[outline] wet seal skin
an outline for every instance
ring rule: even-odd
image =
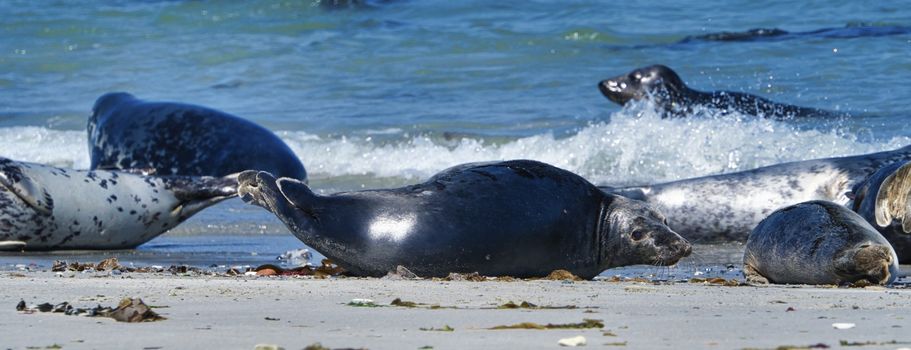
[[[167,176],[147,176],[111,171],[82,171],[16,161],[0,157],[0,250],[111,249],[124,249],[133,248],[172,228],[204,208],[236,195],[236,175],[222,178]]]
[[[260,206],[274,213],[297,237],[353,274],[380,277],[402,265],[419,276],[444,277],[453,272],[475,272],[489,276],[542,277],[557,269],[565,269],[588,280],[607,268],[637,264],[672,265],[691,252],[690,244],[666,226],[662,215],[646,203],[604,193],[576,174],[542,163],[526,159],[500,162],[463,164],[444,170],[423,183],[400,188],[338,193],[326,196],[317,195],[301,182],[291,179],[277,179],[267,172],[247,171],[239,176],[238,193],[245,202]]]
[[[693,114],[693,106],[700,106],[748,115],[781,119],[800,117],[842,117],[847,115],[823,110],[778,103],[751,94],[727,91],[717,91],[705,92],[692,89],[686,85],[675,71],[665,65],[653,65],[636,69],[626,74],[616,76],[599,82],[598,88],[606,98],[620,105],[625,105],[628,101],[651,99],[660,110],[662,117],[683,117]]]
[[[850,23],[843,27],[825,28],[801,32],[791,32],[778,28],[755,28],[740,32],[719,32],[686,37],[677,43],[682,44],[700,42],[746,42],[769,41],[778,41],[802,38],[851,39],[849,38],[874,37],[911,34],[911,27],[890,25],[876,25],[865,23]]]
[[[911,263],[911,199],[911,162],[906,160],[884,166],[854,188],[852,208],[876,228],[890,243],[898,255],[900,263],[905,264]]]
[[[888,241],[860,216],[843,205],[825,201],[811,201],[783,208],[774,212],[765,219],[752,231],[746,244],[743,260],[745,276],[748,282],[757,283],[801,284],[841,284],[865,281],[876,284],[890,284],[898,277],[898,258]]]
[[[691,242],[709,242],[745,241],[751,230],[775,209],[811,200],[824,200],[846,205],[851,201],[848,195],[854,187],[885,165],[911,160],[911,145],[896,150],[844,157],[827,158],[778,164],[740,172],[706,176],[653,185],[620,187],[602,186],[603,190],[650,203],[668,217],[669,226]]]
[[[114,170],[129,169],[152,170],[155,175],[212,176],[219,177],[251,169],[267,171],[307,182],[307,175],[303,165],[291,149],[277,136],[269,130],[248,120],[206,107],[180,103],[143,101],[125,92],[115,92],[103,95],[97,99],[87,126],[91,162],[90,169]]]

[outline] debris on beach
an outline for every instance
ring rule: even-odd
[[[314,343],[310,345],[309,345],[304,348],[304,350],[367,350],[364,348],[357,349],[351,348],[329,348],[324,346],[320,343]]]
[[[230,276],[242,275],[261,276],[313,276],[317,278],[322,278],[342,276],[347,272],[344,269],[336,265],[328,259],[323,259],[320,267],[314,267],[309,265],[286,269],[273,264],[264,264],[250,270],[242,272],[235,268],[230,269],[225,273]]]
[[[727,279],[719,277],[713,278],[706,278],[708,279],[700,278],[692,278],[687,281],[690,283],[698,283],[718,285],[727,286],[745,286],[749,285],[743,282],[733,279]]]
[[[276,258],[276,260],[280,261],[282,264],[297,267],[301,267],[310,265],[310,259],[312,259],[312,253],[307,248],[298,249],[287,251]]]
[[[549,280],[570,281],[583,281],[583,279],[577,276],[566,270],[559,269],[553,271],[547,276],[543,279]]]
[[[389,305],[396,306],[412,308],[416,307],[419,305],[417,303],[409,301],[404,301],[399,298],[395,298]]]
[[[584,319],[583,322],[578,323],[560,324],[549,324],[543,325],[531,322],[526,322],[510,325],[501,325],[488,328],[488,329],[493,330],[524,329],[536,329],[540,330],[553,329],[576,329],[599,328],[603,328],[604,324],[601,320],[589,319]]]
[[[419,328],[419,330],[424,331],[434,331],[451,332],[456,330],[448,325],[445,325],[441,328],[432,328],[434,327],[428,328]]]
[[[359,307],[378,307],[381,305],[377,305],[372,299],[360,298],[355,298],[348,302],[346,305],[350,306]]]
[[[541,306],[524,301],[518,304],[511,301],[507,302],[507,303],[497,306],[496,309],[577,309],[578,307],[574,305],[556,306]]]
[[[587,344],[586,338],[580,335],[573,337],[567,338],[563,338],[558,341],[558,344],[561,346],[571,347],[584,346]]]
[[[48,303],[43,303],[29,308],[22,299],[16,306],[17,311],[27,314],[38,312],[64,313],[66,315],[82,315],[90,317],[109,317],[120,322],[142,322],[157,321],[166,319],[155,312],[139,298],[123,298],[116,308],[104,307],[99,305],[94,308],[76,308],[67,302],[63,302],[55,305]]]
[[[833,322],[832,327],[836,329],[843,330],[854,328],[857,325],[854,323],[834,323]]]

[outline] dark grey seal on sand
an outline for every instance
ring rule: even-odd
[[[583,278],[592,278],[610,267],[638,264],[671,265],[691,252],[690,244],[666,226],[662,215],[645,203],[605,193],[576,174],[542,163],[526,159],[500,162],[463,164],[444,170],[423,183],[401,188],[340,193],[328,196],[316,195],[302,182],[283,178],[277,180],[266,172],[247,171],[239,176],[238,192],[243,200],[272,211],[298,238],[356,275],[381,276],[401,265],[421,276],[445,276],[452,272],[478,272],[484,275],[526,277],[544,276],[556,269],[565,269]]]
[[[625,105],[628,101],[650,99],[659,107],[663,117],[680,117],[691,114],[694,106],[701,106],[728,111],[734,111],[748,115],[777,118],[810,117],[838,117],[843,115],[823,110],[779,103],[751,94],[727,91],[717,91],[705,92],[692,89],[686,85],[675,71],[665,65],[654,65],[635,69],[628,73],[601,81],[597,86],[603,95],[617,104]]]
[[[261,170],[305,181],[307,176],[304,166],[289,147],[271,131],[250,121],[216,110],[201,106],[180,103],[143,101],[126,92],[107,93],[97,99],[87,126],[91,162],[90,169],[112,170],[127,169],[152,170],[155,175],[224,176],[246,170]]]
[[[0,250],[113,249],[126,249],[133,248],[163,233],[205,208],[236,195],[236,175],[223,178],[171,176],[146,176],[110,171],[82,171],[16,161],[0,157]]]
[[[898,271],[898,258],[887,240],[859,215],[842,205],[825,201],[811,201],[779,209],[765,219],[752,231],[746,244],[743,261],[745,276],[749,282],[791,284],[834,284],[851,283],[863,280],[876,284],[888,284],[896,279]]]
[[[853,192],[854,200],[852,204],[853,209],[870,223],[891,243],[899,258],[899,262],[904,264],[911,263],[911,197],[911,162],[903,161],[884,166],[864,181],[856,186]]]

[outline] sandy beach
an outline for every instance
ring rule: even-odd
[[[655,284],[650,282],[570,281],[543,281],[487,282],[338,278],[320,279],[291,277],[176,275],[168,273],[127,273],[94,272],[4,271],[0,277],[0,325],[3,349],[38,349],[59,347],[65,349],[121,348],[126,349],[252,349],[258,344],[274,344],[287,349],[302,349],[317,342],[328,348],[405,349],[526,348],[560,348],[558,340],[582,335],[590,348],[659,349],[774,349],[784,346],[831,348],[896,349],[910,346],[911,289],[899,288],[825,288],[801,286],[746,286],[730,287],[700,283]],[[120,323],[108,318],[93,318],[52,313],[24,313],[14,310],[20,299],[29,304],[69,302],[77,307],[114,306],[124,297],[139,297],[168,319],[156,322]],[[583,323],[587,319],[600,320],[604,327],[573,329],[520,329],[494,330],[489,328],[532,322],[542,325]],[[538,309],[497,309],[508,302],[537,304]],[[377,307],[349,306],[352,299],[372,299]],[[416,308],[389,305],[395,299],[417,303]],[[855,324],[851,329],[835,329],[833,323]]]

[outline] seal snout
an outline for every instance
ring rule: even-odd
[[[601,93],[611,101],[621,105],[626,103],[629,99],[623,97],[623,91],[627,88],[627,84],[620,81],[616,78],[610,78],[599,82],[598,87]]]

